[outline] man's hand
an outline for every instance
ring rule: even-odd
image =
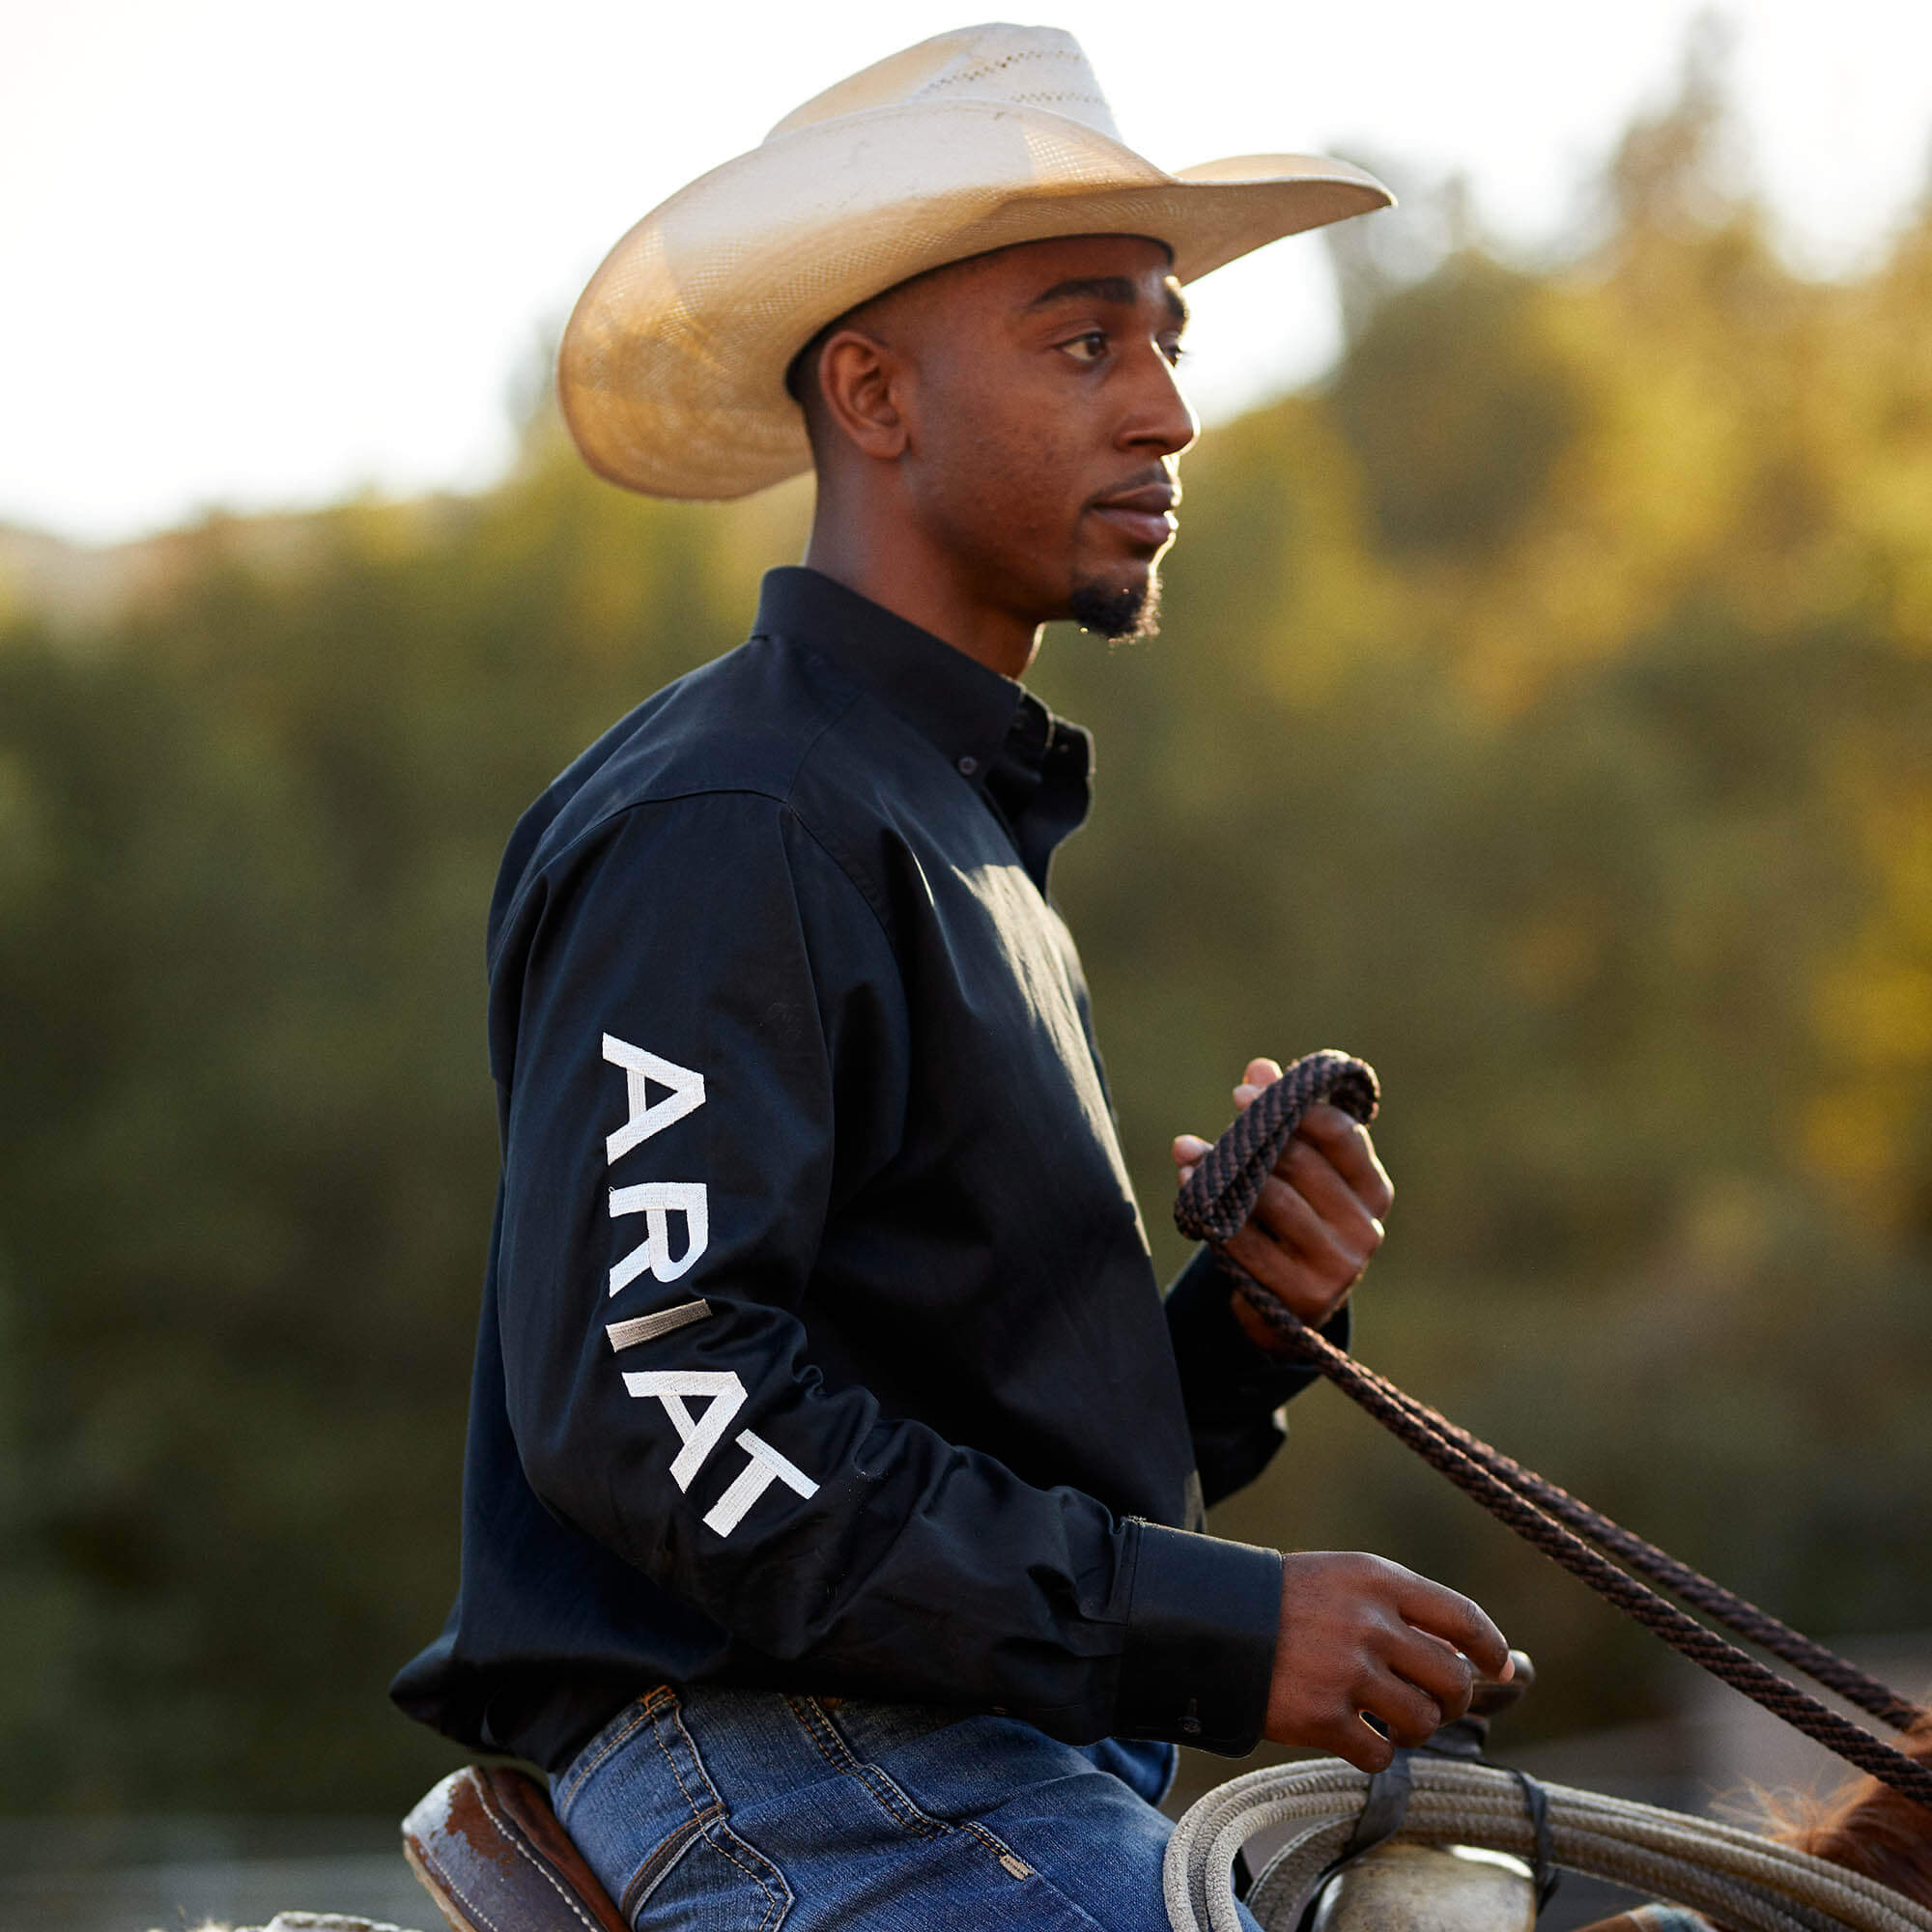
[[[1368,1130],[1335,1106],[1320,1103],[1310,1108],[1262,1189],[1250,1220],[1227,1245],[1228,1253],[1308,1324],[1319,1327],[1339,1309],[1384,1237],[1383,1222],[1394,1198],[1392,1182],[1377,1155]],[[1283,1068],[1271,1059],[1252,1060],[1233,1095],[1236,1111],[1245,1111],[1264,1087],[1281,1078]],[[1184,1133],[1172,1144],[1179,1181],[1183,1183],[1211,1144]],[[1279,1339],[1238,1294],[1232,1305],[1244,1329],[1261,1347],[1279,1348]]]
[[[1322,1748],[1372,1774],[1390,1763],[1396,1746],[1419,1747],[1441,1724],[1465,1714],[1478,1668],[1492,1678],[1505,1680],[1513,1670],[1503,1634],[1473,1602],[1393,1562],[1365,1553],[1290,1552],[1284,1558],[1279,1632],[1264,1734],[1274,1743]],[[1364,1716],[1379,1719],[1389,1736],[1378,1735]]]

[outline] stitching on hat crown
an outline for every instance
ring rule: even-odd
[[[993,25],[938,36],[877,64],[813,98],[771,129],[767,140],[847,114],[918,101],[953,99],[985,100],[1012,106],[1035,106],[1065,115],[1116,141],[1122,138],[1087,57],[1075,40],[1062,30]]]
[[[1068,37],[1061,44],[1037,44],[973,55],[948,64],[914,91],[910,99],[971,98],[1044,107],[1068,116],[1116,140],[1121,139],[1110,110],[1083,50]]]

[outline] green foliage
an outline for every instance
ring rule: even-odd
[[[1359,1318],[1367,1356],[1511,1450],[1794,1618],[1828,1631],[1924,1623],[1932,1576],[1916,1522],[1932,1476],[1919,1412],[1932,1356],[1932,215],[1862,281],[1812,286],[1782,270],[1750,213],[1701,176],[1712,113],[1694,88],[1677,117],[1635,131],[1615,165],[1616,225],[1587,262],[1531,270],[1461,246],[1418,283],[1383,290],[1330,384],[1229,425],[1188,459],[1188,518],[1155,644],[1050,639],[1037,683],[1099,734],[1099,810],[1060,864],[1159,1260],[1174,1265],[1168,1137],[1218,1129],[1244,1059],[1342,1043],[1376,1062],[1388,1089],[1381,1141],[1402,1196]],[[795,555],[806,499],[793,489],[727,510],[649,505],[596,484],[540,423],[516,472],[485,497],[201,526],[157,548],[141,592],[78,633],[22,614],[0,647],[0,1628],[9,1633],[0,1807],[399,1806],[449,1758],[384,1706],[386,1675],[439,1625],[453,1580],[462,1410],[496,1157],[482,1027],[481,920],[514,816],[582,744],[651,690],[742,636],[762,564]],[[1530,1719],[1582,1723],[1642,1709],[1651,1650],[1321,1391],[1299,1406],[1293,1448],[1222,1526],[1264,1541],[1375,1547],[1478,1593],[1545,1666]]]
[[[452,1582],[468,1359],[494,1183],[495,1122],[482,1037],[481,922],[509,823],[573,750],[652,688],[732,642],[752,580],[701,521],[627,502],[553,459],[478,504],[351,508],[288,528],[216,523],[182,539],[172,588],[82,647],[18,627],[0,648],[0,1000],[9,1132],[0,1160],[0,1310],[10,1346],[0,1423],[12,1481],[0,1501],[0,1623],[12,1634],[0,1721],[13,1745],[2,1804],[166,1807],[395,1803],[448,1755],[384,1707],[386,1674],[439,1624]]]
[[[1404,298],[1378,306],[1355,340],[1330,390],[1330,408],[1362,471],[1382,544],[1396,555],[1435,549],[1476,549],[1503,543],[1520,527],[1548,488],[1556,466],[1579,431],[1586,376],[1541,336],[1536,280],[1473,252],[1458,258]]]

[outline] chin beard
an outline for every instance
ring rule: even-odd
[[[1141,583],[1122,586],[1092,582],[1076,585],[1069,600],[1069,614],[1078,625],[1114,642],[1133,641],[1152,637],[1157,631],[1160,595],[1159,577],[1151,570]]]

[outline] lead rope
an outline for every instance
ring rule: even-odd
[[[1919,1709],[1845,1660],[1629,1531],[1408,1395],[1307,1326],[1225,1252],[1225,1245],[1248,1220],[1264,1183],[1310,1105],[1327,1099],[1366,1125],[1376,1115],[1380,1092],[1373,1070],[1360,1061],[1331,1049],[1303,1057],[1259,1095],[1201,1160],[1178,1196],[1174,1217],[1184,1235],[1208,1242],[1244,1298],[1308,1362],[1494,1516],[1674,1648],[1846,1761],[1932,1808],[1932,1770],[1882,1742],[1700,1623],[1584,1542],[1586,1535],[1629,1565],[1885,1722],[1903,1731],[1923,1718]]]

